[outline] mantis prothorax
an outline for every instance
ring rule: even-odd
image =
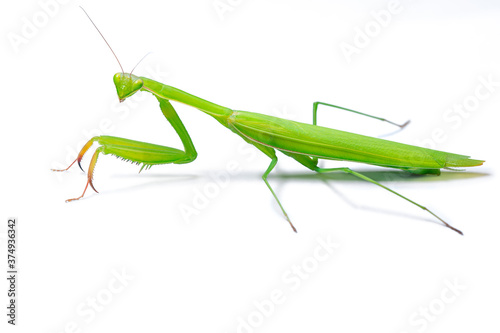
[[[92,138],[81,150],[77,158],[67,169],[53,171],[66,171],[76,162],[80,165],[83,156],[95,141],[99,144],[91,159],[86,186],[81,196],[67,201],[77,200],[83,197],[89,185],[96,191],[92,182],[94,170],[99,154],[111,154],[128,161],[143,165],[140,170],[147,169],[154,165],[173,163],[177,164],[190,163],[196,159],[197,153],[189,134],[169,101],[175,101],[191,106],[211,116],[221,124],[269,157],[272,161],[262,177],[271,192],[293,230],[296,231],[280,201],[267,180],[269,174],[278,163],[277,151],[289,156],[310,170],[320,173],[339,171],[347,173],[376,185],[404,199],[431,214],[449,228],[461,234],[463,233],[446,222],[429,209],[372,179],[347,167],[337,168],[322,168],[318,166],[318,159],[353,161],[379,166],[399,169],[416,174],[440,174],[440,169],[462,168],[482,165],[484,161],[472,159],[467,156],[440,151],[337,130],[317,125],[317,111],[319,105],[331,107],[373,118],[403,128],[407,123],[399,125],[382,118],[326,103],[320,102],[313,103],[313,123],[309,124],[283,119],[267,115],[230,109],[208,101],[178,89],[147,78],[123,72],[123,67],[122,72],[116,73],[113,80],[121,103],[139,91],[149,92],[158,100],[161,110],[181,139],[184,150],[112,136],[97,136]]]

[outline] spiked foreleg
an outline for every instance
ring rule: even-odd
[[[113,155],[126,161],[138,164],[142,164],[140,171],[145,168],[149,168],[154,165],[171,163],[178,164],[191,162],[194,158],[181,150],[169,147],[143,142],[116,137],[108,136],[99,136],[91,139],[84,147],[79,154],[76,160],[66,169],[53,171],[65,171],[78,160],[78,165],[86,152],[96,141],[100,145],[95,152],[93,156],[89,167],[86,187],[82,195],[77,198],[66,200],[71,201],[79,199],[84,195],[86,190],[89,185],[97,192],[92,182],[94,169],[97,162],[98,157],[100,153]]]
[[[171,163],[180,164],[192,162],[197,157],[197,153],[189,135],[177,114],[168,100],[157,97],[160,103],[161,110],[178,134],[184,146],[185,151],[175,148],[122,138],[109,136],[102,136],[92,137],[82,149],[76,159],[68,168],[54,171],[66,171],[77,161],[81,168],[80,162],[87,151],[95,141],[100,145],[95,152],[92,158],[88,172],[87,181],[83,194],[77,198],[66,200],[69,201],[77,200],[83,197],[89,185],[96,191],[92,182],[94,169],[100,153],[106,154],[110,154],[127,161],[138,164],[142,164],[141,171],[145,168],[149,168],[154,165]]]

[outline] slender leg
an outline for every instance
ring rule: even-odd
[[[313,125],[317,125],[317,113],[318,105],[323,105],[350,112],[357,114],[375,119],[386,122],[393,125],[397,126],[401,129],[408,125],[410,121],[409,120],[407,121],[403,124],[397,124],[384,118],[374,116],[357,111],[350,109],[342,107],[327,103],[317,101],[313,103]],[[317,162],[318,158],[316,157],[312,157],[313,161]]]
[[[317,125],[317,111],[318,105],[323,105],[343,110],[365,116],[382,121],[384,121],[393,125],[403,128],[411,121],[407,121],[403,124],[397,124],[384,118],[374,116],[363,113],[350,109],[338,106],[335,105],[317,101],[313,103],[313,125]]]
[[[271,162],[269,166],[263,175],[262,178],[272,194],[282,211],[286,219],[289,223],[294,232],[298,232],[294,226],[288,216],[284,208],[271,186],[267,180],[269,173],[273,170],[276,165],[278,160],[275,149],[261,144],[254,140],[246,136],[242,135],[242,138],[248,143],[255,146],[259,150],[266,155],[271,158]]]
[[[453,230],[462,235],[463,235],[462,231],[455,228],[446,222],[441,218],[424,206],[419,204],[412,200],[391,189],[372,179],[362,174],[352,170],[346,167],[334,168],[321,168],[317,166],[317,160],[314,159],[308,156],[290,153],[286,153],[291,157],[297,160],[297,161],[310,169],[319,173],[326,173],[330,172],[341,171],[347,173],[376,185],[400,197],[422,209],[426,211],[432,215],[440,221],[447,227]]]
[[[352,170],[349,168],[343,167],[345,168],[335,168],[327,169],[318,167],[315,171],[320,173],[336,171],[342,171],[353,175],[359,178],[379,186],[392,193],[404,199],[422,209],[426,211],[435,217],[443,223],[447,227],[453,230],[462,235],[464,234],[459,230],[450,225],[441,218],[427,208],[406,197],[391,189],[370,178]]]
[[[268,168],[263,175],[262,178],[273,195],[275,199],[279,205],[287,221],[288,221],[294,232],[297,232],[296,228],[294,227],[287,214],[275,193],[267,180],[267,177],[276,165],[278,160],[277,156],[273,156],[271,162]]]

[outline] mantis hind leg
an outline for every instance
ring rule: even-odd
[[[410,121],[409,120],[407,121],[403,124],[398,124],[388,120],[384,118],[371,115],[350,109],[331,104],[317,101],[313,103],[313,125],[317,125],[317,117],[318,105],[322,105],[349,112],[350,112],[371,118],[385,122],[396,126],[402,129],[408,125]],[[317,162],[319,158],[315,157],[312,157],[313,161]]]
[[[378,186],[402,198],[416,206],[426,211],[432,215],[440,221],[447,227],[453,230],[462,235],[463,233],[446,222],[438,216],[433,212],[424,206],[393,190],[370,178],[358,172],[354,171],[347,167],[333,168],[321,168],[317,166],[317,160],[309,156],[303,155],[287,152],[286,154],[305,166],[310,169],[319,173],[325,173],[339,171],[350,174],[356,177],[369,182]],[[426,169],[420,169],[423,170],[428,170]]]
[[[317,101],[313,103],[313,125],[317,125],[317,113],[318,105],[323,105],[350,112],[361,115],[371,118],[386,122],[393,125],[403,128],[411,121],[407,121],[403,124],[398,124],[381,117],[374,116],[364,113],[350,109],[331,104]]]

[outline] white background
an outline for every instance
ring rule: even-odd
[[[397,13],[386,16],[388,1],[307,1],[219,1],[230,8],[218,13],[212,1],[72,1],[48,5],[33,0],[11,3],[2,12],[1,147],[1,268],[5,272],[5,223],[9,216],[19,217],[18,264],[19,268],[17,332],[305,332],[444,332],[499,331],[500,294],[498,192],[500,77],[500,7],[492,1],[399,1]],[[89,190],[83,200],[67,204],[63,200],[81,195],[87,176],[76,167],[65,173],[52,173],[49,168],[66,166],[89,137],[100,133],[179,147],[180,143],[152,96],[145,94],[118,106],[112,75],[121,69],[78,5],[84,6],[110,43],[128,72],[146,52],[153,52],[134,70],[136,74],[153,78],[224,106],[311,122],[312,101],[325,101],[402,122],[412,119],[409,127],[389,139],[412,144],[425,145],[486,160],[485,165],[462,173],[445,172],[441,176],[409,177],[401,173],[359,164],[349,165],[426,206],[464,232],[464,238],[437,223],[432,216],[374,185],[338,173],[319,178],[284,155],[269,178],[299,232],[293,234],[261,178],[270,160],[203,113],[183,105],[174,104],[197,148],[200,157],[192,164],[158,166],[138,174],[138,167],[109,156],[100,157],[94,176],[98,195]],[[377,121],[322,108],[319,124],[376,136],[392,132],[393,128]],[[489,78],[497,84],[466,116],[448,113],[451,108],[478,101],[476,94],[489,92],[480,80]],[[6,325],[7,283],[0,283],[2,333]],[[329,253],[320,245],[330,241],[339,245]],[[348,58],[341,48],[361,46]],[[376,22],[373,12],[383,16],[385,26]],[[269,305],[274,294],[281,294],[278,304]],[[36,31],[27,29],[27,22],[39,24]],[[372,28],[367,41],[359,33]],[[25,38],[15,47],[11,38]],[[125,282],[116,279],[116,274],[126,274]],[[227,173],[228,166],[237,166],[237,172]],[[91,154],[81,164],[87,170]],[[347,166],[342,162],[324,165]]]

